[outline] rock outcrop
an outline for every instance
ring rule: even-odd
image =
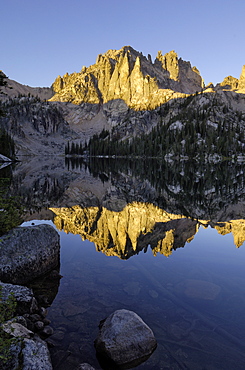
[[[240,80],[232,76],[226,76],[223,81],[219,84],[218,83],[218,88],[221,87],[219,88],[230,90],[234,90],[238,89],[239,81]]]
[[[182,58],[178,58],[177,53],[173,50],[163,56],[159,50],[155,63],[156,65],[158,61],[160,61],[163,69],[169,72],[169,77],[170,79],[171,87],[173,90],[178,89],[186,93],[193,93],[201,90],[204,86],[204,82],[197,67],[191,67],[190,62],[183,61]],[[172,82],[174,81],[178,82],[175,84]]]
[[[217,84],[216,89],[230,90],[235,91],[239,93],[244,93],[245,91],[245,64],[242,68],[241,75],[240,73],[240,78],[238,79],[232,76],[228,76],[224,78],[224,79],[221,83]]]
[[[19,155],[25,155],[30,153],[35,154],[43,154],[53,152],[64,152],[64,142],[68,135],[71,137],[73,133],[68,124],[64,118],[62,109],[57,105],[40,100],[39,98],[25,96],[18,98],[19,97],[10,98],[3,103],[3,110],[6,114],[2,117],[0,117],[0,127],[2,127],[11,135],[14,140]]]
[[[190,63],[178,58],[177,54],[173,51],[163,56],[160,51],[154,63],[152,63],[151,58],[147,58],[129,46],[126,46],[119,50],[110,50],[104,54],[98,56],[95,64],[89,67],[83,67],[80,73],[67,74],[62,77],[58,76],[52,86],[56,94],[50,100],[55,101],[71,102],[75,104],[87,103],[96,104],[105,103],[112,100],[119,99],[123,99],[128,106],[137,110],[148,109],[153,109],[163,103],[174,97],[183,97],[185,94],[194,93],[201,90],[203,86],[203,82],[198,70],[191,67]]]
[[[12,230],[7,234],[3,235],[0,242],[0,280],[8,283],[23,284],[50,271],[59,265],[60,253],[60,249],[59,236],[52,226],[46,225],[37,225],[39,226],[19,227]]]
[[[101,322],[99,335],[95,341],[95,347],[98,353],[113,361],[117,365],[125,365],[136,366],[147,359],[150,356],[157,346],[156,340],[152,331],[136,313],[124,309],[113,312],[104,322]]]
[[[245,88],[245,64],[242,69],[242,70],[239,81],[238,85],[238,89],[241,90],[243,90],[244,92]]]

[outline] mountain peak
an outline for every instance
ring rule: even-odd
[[[190,62],[186,62],[178,58],[177,53],[173,50],[164,55],[159,51],[154,63],[152,63],[151,56],[145,57],[142,53],[137,51],[130,46],[125,46],[118,50],[109,50],[103,54],[99,54],[94,65],[88,67],[84,67],[80,73],[75,73],[57,78],[52,86],[56,94],[51,100],[54,101],[64,101],[79,104],[84,102],[91,103],[105,103],[111,100],[122,99],[130,107],[136,109],[152,109],[174,97],[179,97],[202,90],[203,84],[202,79],[198,70],[191,67]]]

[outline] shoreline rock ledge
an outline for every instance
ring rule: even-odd
[[[0,281],[5,283],[24,284],[32,280],[37,277],[45,274],[58,266],[60,262],[60,242],[59,235],[55,229],[52,226],[45,224],[40,225],[14,228],[8,233],[2,236],[0,240]]]
[[[148,359],[157,346],[157,342],[152,331],[136,313],[125,309],[114,311],[106,320],[101,321],[99,334],[94,343],[97,353],[101,357],[101,361],[108,360],[121,368],[129,368],[138,365]]]

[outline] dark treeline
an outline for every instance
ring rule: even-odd
[[[21,215],[23,210],[22,209],[21,202],[19,197],[13,196],[11,194],[12,170],[12,166],[8,166],[1,169],[0,172],[0,236],[4,234],[10,230],[14,227],[18,226],[22,221]]]
[[[4,129],[0,129],[0,154],[12,159],[15,159],[15,144],[13,139],[12,138]]]
[[[171,123],[164,125],[158,125],[148,134],[143,134],[139,137],[135,137],[131,139],[123,140],[116,140],[108,135],[105,139],[101,135],[94,135],[86,148],[81,148],[81,154],[87,151],[92,156],[100,155],[105,156],[109,156],[113,155],[120,156],[134,156],[157,157],[162,157],[169,154],[192,157],[216,154],[226,157],[234,155],[244,154],[245,150],[243,130],[240,130],[238,125],[235,131],[231,124],[227,126],[225,122],[219,123],[217,129],[211,127],[207,130],[205,122],[203,121],[196,123],[192,121],[187,121],[181,129],[177,127],[170,129]]]
[[[82,143],[80,143],[68,142],[65,147],[65,155],[83,155],[85,151],[86,153],[87,145],[83,146]]]
[[[12,159],[16,158],[15,157],[15,146],[14,141],[10,135],[4,130],[5,129],[0,127],[0,154],[4,155]],[[0,73],[0,93],[2,93],[1,88],[7,86],[7,77],[1,70]],[[0,117],[4,117],[6,113],[4,108],[1,106],[3,105],[0,101]]]

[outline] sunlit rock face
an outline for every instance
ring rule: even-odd
[[[242,71],[240,77],[238,86],[239,90],[245,90],[245,64],[242,69]]]
[[[195,67],[191,67],[190,62],[183,61],[182,59],[178,57],[177,53],[175,51],[171,51],[163,56],[159,50],[155,63],[160,60],[163,69],[168,71],[170,79],[178,82],[181,86],[181,91],[191,93],[198,91],[200,91],[200,87],[204,87],[204,82],[200,74],[199,70]]]
[[[243,65],[241,73],[240,78],[238,79],[232,76],[228,76],[224,78],[223,82],[222,82],[216,86],[217,89],[230,90],[236,91],[236,92],[240,93],[244,93],[245,89],[245,65]]]
[[[87,68],[83,67],[80,73],[67,74],[62,77],[58,76],[52,86],[56,94],[50,100],[55,101],[71,102],[75,104],[88,103],[96,104],[108,102],[117,99],[122,99],[129,107],[137,110],[141,109],[153,109],[171,99],[172,98],[183,97],[187,94],[194,93],[201,90],[203,86],[203,81],[197,69],[191,67],[190,63],[178,58],[177,54],[173,51],[164,55],[159,52],[153,64],[150,56],[147,58],[129,46],[126,46],[119,50],[110,50],[105,53],[98,56],[95,64]]]
[[[228,76],[224,78],[224,80],[218,85],[223,89],[227,89],[236,90],[238,87],[239,81],[240,80],[232,76]]]
[[[150,245],[154,255],[161,253],[168,257],[175,248],[182,247],[194,236],[198,229],[197,222],[184,218],[180,215],[176,215],[170,214],[151,204],[135,202],[127,205],[122,211],[118,212],[112,211],[105,208],[94,207],[84,208],[77,206],[69,208],[50,208],[56,215],[54,222],[58,229],[81,235],[82,239],[87,239],[95,243],[97,250],[102,252],[109,256],[117,256],[123,259],[128,258]]]

